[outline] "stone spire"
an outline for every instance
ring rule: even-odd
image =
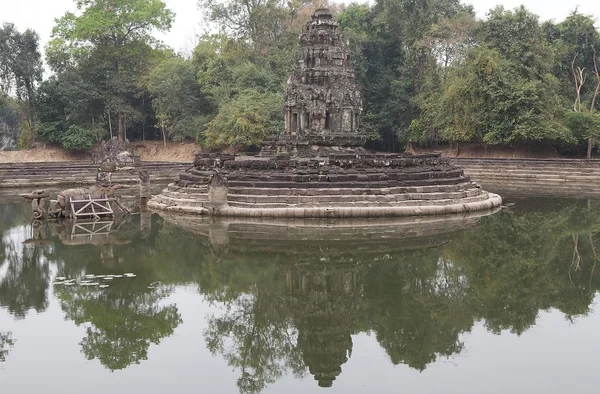
[[[318,9],[307,23],[305,29],[300,36],[300,47],[296,56],[296,69],[288,81],[284,105],[285,113],[286,135],[301,140],[306,138],[319,145],[359,146],[365,142],[365,138],[359,127],[362,104],[361,96],[355,81],[355,75],[350,60],[350,52],[347,44],[338,30],[338,24],[328,9]]]

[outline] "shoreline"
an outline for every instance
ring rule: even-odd
[[[542,196],[600,198],[600,159],[534,158],[452,158],[451,162],[461,167],[470,178],[486,190],[500,195],[521,196]],[[89,161],[55,162],[0,163],[0,189],[24,188],[55,187],[77,184],[90,185],[95,182],[96,166]],[[179,173],[192,166],[192,162],[161,162],[147,161],[143,163],[149,170],[152,182],[165,184],[175,181]],[[114,181],[118,183],[130,184],[139,182],[139,178],[136,174],[122,173],[115,173]]]

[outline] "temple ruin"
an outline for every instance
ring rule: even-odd
[[[172,212],[218,216],[281,217],[325,217],[329,218],[427,215],[444,214],[493,209],[502,204],[500,196],[483,191],[466,176],[462,169],[453,165],[439,154],[382,153],[372,152],[363,147],[366,137],[360,126],[362,103],[360,91],[356,83],[348,46],[330,12],[320,8],[313,15],[300,36],[295,69],[287,84],[283,112],[285,127],[281,134],[265,141],[259,154],[199,153],[193,166],[179,175],[179,179],[149,201],[148,208]]]
[[[338,23],[332,19],[332,15],[329,11],[322,9],[315,12],[300,37],[300,47],[296,55],[297,69],[288,80],[284,106],[286,132],[287,136],[297,136],[301,137],[335,135],[346,138],[344,145],[364,145],[365,137],[360,131],[359,125],[362,103],[360,92],[354,80],[354,71],[350,62],[349,48],[338,30]]]

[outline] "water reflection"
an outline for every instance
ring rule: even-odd
[[[112,371],[122,369],[146,359],[150,344],[159,344],[162,339],[173,334],[174,329],[181,323],[181,318],[175,305],[160,306],[158,302],[169,294],[169,290],[164,288],[144,289],[137,286],[118,287],[112,286],[108,290],[93,288],[60,288],[56,293],[66,317],[79,325],[86,324],[86,336],[80,343],[83,353],[88,360],[97,359],[106,367]]]
[[[6,361],[6,357],[7,357],[10,350],[14,345],[14,341],[12,338],[12,333],[10,332],[0,332],[0,362],[2,362]]]
[[[211,306],[203,336],[208,349],[236,370],[238,390],[243,393],[259,393],[285,375],[314,378],[319,387],[335,386],[349,359],[362,357],[353,353],[353,337],[359,333],[371,333],[392,362],[422,371],[442,358],[460,354],[466,346],[463,342],[476,323],[483,322],[490,332],[501,334],[505,329],[521,335],[535,324],[541,310],[558,309],[569,319],[587,315],[599,288],[600,205],[578,201],[524,200],[511,209],[493,215],[384,221],[296,221],[290,222],[216,221],[199,218],[139,215],[124,222],[74,225],[69,222],[49,224],[35,229],[27,224],[22,205],[1,206],[0,241],[0,304],[16,318],[27,318],[27,310],[45,311],[49,297],[56,297],[65,318],[86,329],[84,338],[78,338],[85,358],[98,360],[109,370],[123,369],[148,357],[149,347],[172,335],[183,322],[175,300],[165,301],[179,285],[196,285],[199,301]],[[82,279],[87,274],[118,274],[136,272],[136,278],[112,282],[108,288],[51,285],[56,276]],[[8,349],[13,343],[3,338],[0,349]]]

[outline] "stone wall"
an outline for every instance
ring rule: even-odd
[[[471,158],[469,159],[452,159],[453,163],[462,167],[467,175],[484,188],[492,192],[515,197],[538,196],[580,198],[600,198],[600,160],[570,159],[481,159]]]
[[[71,162],[69,163],[17,163],[0,165],[0,189],[5,188],[25,187],[30,188],[71,185],[75,184],[86,185],[91,185],[96,183],[97,166],[86,162],[78,163]],[[150,174],[152,182],[159,182],[164,184],[175,181],[179,173],[192,165],[191,164],[179,163],[145,163],[144,167]],[[139,183],[140,178],[137,171],[131,172],[116,172],[111,180],[115,183]]]

